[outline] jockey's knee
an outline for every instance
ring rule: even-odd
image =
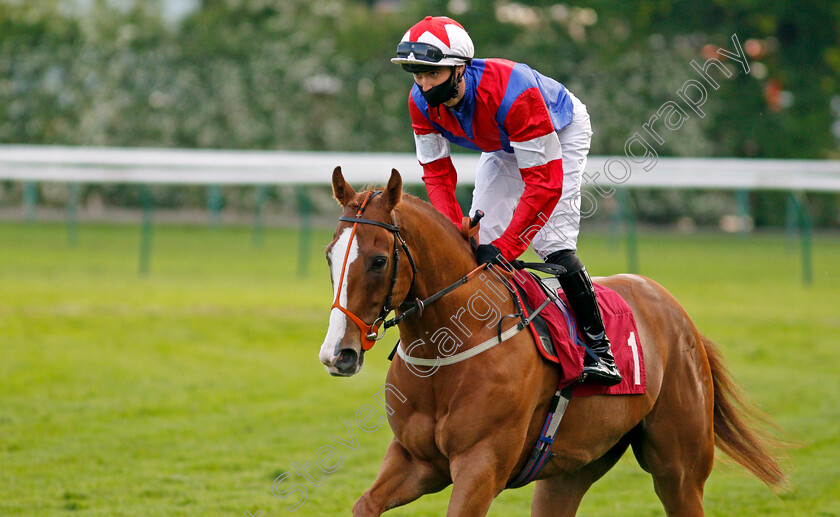
[[[584,268],[584,265],[576,255],[575,250],[569,250],[567,249],[554,252],[548,255],[545,260],[546,263],[556,264],[564,267],[568,273],[574,273]]]

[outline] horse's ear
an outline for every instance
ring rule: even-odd
[[[392,210],[401,200],[402,190],[402,181],[400,173],[396,169],[392,169],[391,176],[388,182],[385,193],[386,197],[388,211]]]
[[[335,198],[341,206],[346,206],[356,195],[356,193],[350,185],[346,183],[346,182],[341,171],[341,167],[339,166],[334,169],[332,179],[333,190]]]

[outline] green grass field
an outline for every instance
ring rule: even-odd
[[[151,275],[137,275],[139,228],[135,226],[81,226],[78,247],[68,247],[63,225],[0,223],[0,515],[163,516],[286,515],[296,496],[281,499],[272,495],[273,480],[297,463],[313,462],[310,473],[321,476],[313,461],[320,446],[333,443],[344,462],[316,488],[297,477],[280,485],[281,491],[300,481],[308,486],[307,500],[294,515],[348,515],[355,500],[373,481],[391,433],[386,425],[373,433],[355,432],[359,444],[356,451],[331,442],[332,435],[347,439],[346,425],[383,383],[394,335],[389,336],[367,355],[363,372],[349,380],[329,377],[316,357],[327,326],[331,289],[322,250],[332,231],[314,233],[309,276],[297,276],[298,236],[294,230],[267,230],[263,247],[254,248],[248,228],[155,227]],[[735,377],[799,447],[789,452],[790,491],[776,496],[746,473],[718,462],[707,485],[705,500],[708,515],[840,516],[840,238],[835,235],[814,238],[814,286],[801,286],[798,248],[783,235],[740,237],[715,235],[684,236],[643,233],[639,239],[641,272],[665,285],[682,303],[702,331],[719,344]],[[578,514],[589,516],[633,516],[664,515],[649,478],[629,454],[588,493]],[[626,265],[622,249],[612,247],[606,235],[583,234],[579,252],[593,275],[620,273]],[[528,515],[532,487],[502,493],[490,510],[493,516]],[[448,490],[388,514],[437,516],[445,513]]]

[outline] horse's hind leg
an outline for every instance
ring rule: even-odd
[[[563,474],[536,482],[531,507],[531,517],[571,517],[575,515],[584,495],[591,485],[612,468],[625,452],[630,442],[629,436],[625,436],[621,441],[600,458],[571,473]]]
[[[698,393],[682,397],[679,401],[660,399],[652,412],[637,427],[632,444],[633,450],[642,468],[652,474],[655,490],[668,516],[695,517],[704,515],[702,500],[704,485],[712,469],[714,457],[714,439],[711,413]],[[664,397],[667,389],[676,389],[667,387],[662,390]]]
[[[657,436],[646,435],[637,448],[634,443],[634,451],[640,463],[652,474],[655,490],[665,509],[667,516],[695,517],[704,515],[702,499],[704,486],[712,467],[714,453],[713,444],[680,436],[681,432],[677,429],[667,432],[657,431]],[[664,438],[665,434],[670,434],[671,438]],[[690,430],[684,430],[690,434],[695,434]]]

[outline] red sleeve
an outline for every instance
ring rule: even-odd
[[[552,141],[554,129],[547,107],[537,88],[530,88],[521,93],[514,102],[505,118],[504,126],[520,163],[520,173],[526,186],[514,212],[511,222],[501,236],[491,243],[499,248],[506,260],[514,260],[524,252],[534,237],[549,219],[562,194],[563,180],[563,170],[559,142]],[[533,151],[526,154],[516,147],[518,142],[526,142]],[[539,160],[543,163],[534,163],[522,168],[522,159],[528,161]]]
[[[455,224],[460,227],[463,216],[461,208],[455,196],[455,189],[457,182],[457,174],[448,152],[448,147],[444,156],[425,163],[420,160],[424,173],[422,177],[425,184],[430,203],[438,210],[450,219]],[[426,135],[435,134],[439,136],[438,132],[418,108],[410,94],[409,99],[409,110],[412,122],[412,127],[415,135]],[[418,148],[418,155],[423,154]]]
[[[423,165],[424,174],[422,178],[425,184],[430,203],[460,228],[463,215],[461,208],[455,196],[455,188],[457,181],[457,173],[449,156]]]

